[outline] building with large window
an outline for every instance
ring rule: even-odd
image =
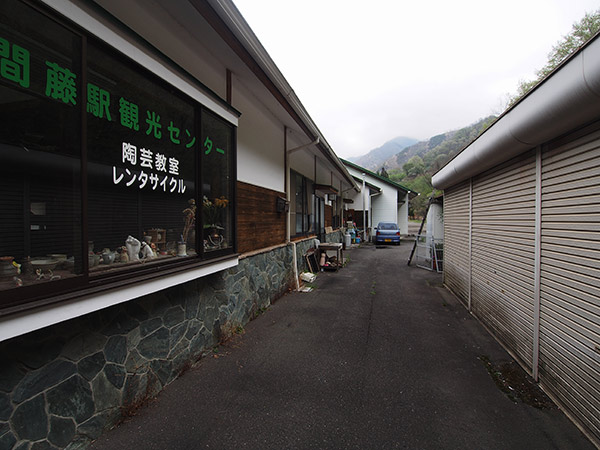
[[[34,441],[63,447],[72,442],[88,442],[117,420],[122,410],[159,391],[218,341],[288,290],[297,274],[294,256],[313,244],[315,238],[341,241],[339,231],[325,232],[340,224],[344,194],[359,188],[230,0],[181,0],[170,2],[96,0],[5,0],[0,5],[0,182],[1,186],[0,291],[0,448]]]

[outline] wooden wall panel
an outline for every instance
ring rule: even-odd
[[[325,205],[325,226],[328,227],[333,227],[333,207],[328,205]]]
[[[284,193],[237,181],[237,228],[238,252],[243,253],[285,243],[286,239],[286,213],[276,213],[276,197],[285,197]]]

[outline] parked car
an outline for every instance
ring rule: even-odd
[[[375,244],[386,243],[395,243],[396,245],[400,245],[400,232],[399,228],[397,224],[392,222],[380,222],[376,228]]]

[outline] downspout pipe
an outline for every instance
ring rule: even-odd
[[[373,222],[372,203],[372,198],[376,196],[378,196],[382,194],[381,190],[380,192],[376,192],[372,194],[369,195],[370,201],[369,217],[370,223],[370,228],[373,228]]]
[[[365,184],[365,180],[366,174],[362,172],[362,187],[363,213],[363,242],[366,242],[366,226],[367,228],[366,219],[366,210],[365,191],[366,187]]]
[[[293,268],[294,276],[296,284],[296,291],[300,291],[299,277],[298,273],[297,260],[297,247],[295,242],[291,242],[293,250]]]

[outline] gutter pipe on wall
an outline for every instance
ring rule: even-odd
[[[465,180],[582,125],[598,119],[600,115],[600,37],[596,38],[574,55],[536,88],[504,114],[487,130],[433,176],[432,183],[435,188],[444,189]]]
[[[294,276],[296,284],[296,291],[300,291],[299,277],[298,273],[297,260],[297,249],[296,244],[295,242],[291,242],[293,249],[293,268]]]
[[[363,218],[363,242],[366,242],[366,230],[367,226],[366,221],[366,215],[365,188],[365,180],[366,174],[362,172],[362,188]]]
[[[370,228],[373,228],[373,206],[372,208],[373,202],[373,197],[378,196],[382,194],[381,190],[380,192],[376,192],[374,193],[369,195],[369,216]]]

